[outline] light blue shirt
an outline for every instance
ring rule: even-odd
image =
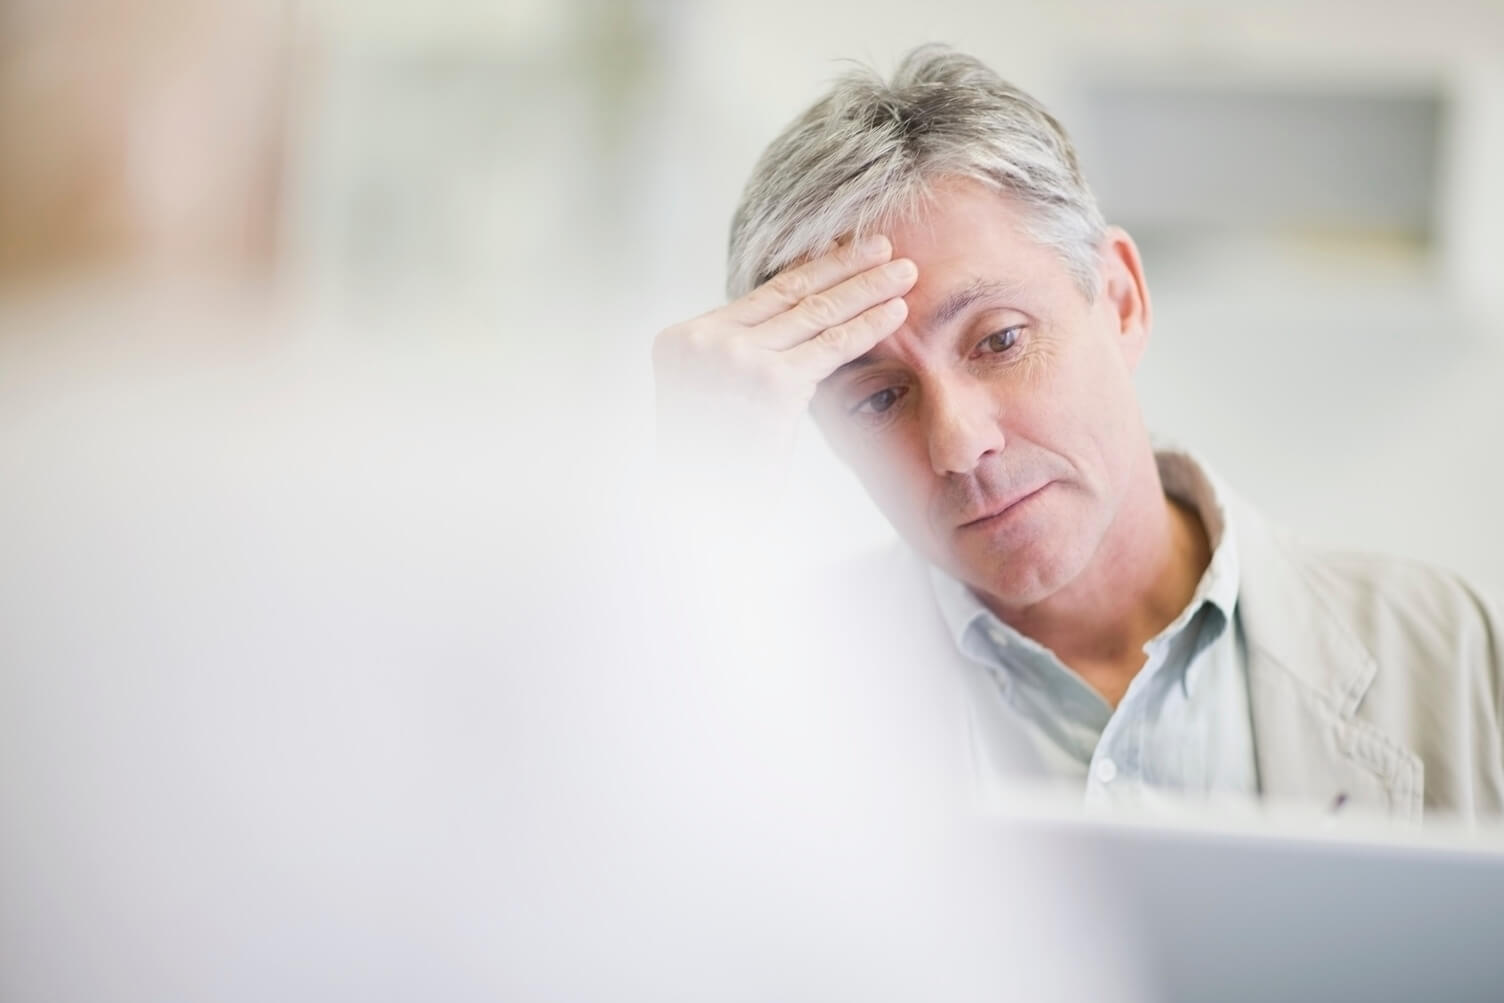
[[[1212,558],[1187,607],[1144,647],[1146,662],[1130,683],[1116,710],[1050,650],[1003,623],[963,584],[933,566],[930,577],[939,608],[961,653],[985,667],[1040,756],[1047,778],[1083,787],[1089,807],[1152,801],[1166,794],[1196,799],[1239,800],[1257,797],[1258,784],[1246,671],[1246,647],[1237,613],[1239,562],[1236,535],[1211,476],[1188,454],[1165,450],[1156,454],[1165,493],[1197,511],[1212,549]]]

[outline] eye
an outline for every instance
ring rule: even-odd
[[[861,415],[880,415],[890,410],[901,398],[906,392],[906,388],[898,387],[891,387],[880,391],[866,398],[850,409],[851,413]]]
[[[992,334],[982,340],[977,346],[981,354],[1002,354],[1010,350],[1018,340],[1023,330],[1022,326],[1013,326]]]

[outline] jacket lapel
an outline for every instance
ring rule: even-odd
[[[1250,703],[1261,792],[1266,800],[1376,813],[1418,821],[1422,812],[1422,761],[1402,743],[1354,715],[1379,669],[1373,657],[1343,619],[1335,614],[1287,539],[1276,533],[1249,507],[1229,498],[1240,541],[1241,573],[1238,612],[1246,643]]]

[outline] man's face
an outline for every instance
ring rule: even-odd
[[[866,355],[824,381],[813,403],[814,416],[837,453],[852,469],[901,535],[942,568],[1008,607],[1026,608],[1070,584],[1089,565],[1116,518],[1130,479],[1143,469],[1144,432],[1130,377],[1148,334],[1147,300],[1133,243],[1118,230],[1104,243],[1102,292],[1089,302],[1056,253],[1025,234],[1019,210],[1002,196],[971,183],[943,187],[925,214],[889,231],[895,254],[918,264],[919,280],[905,299],[909,308],[906,324]]]

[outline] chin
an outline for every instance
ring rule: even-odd
[[[1000,604],[1009,607],[1026,607],[1045,600],[1072,582],[1084,562],[1073,559],[1078,555],[1048,549],[1040,542],[1016,548],[1004,553],[981,551],[954,555],[955,573],[961,580]]]

